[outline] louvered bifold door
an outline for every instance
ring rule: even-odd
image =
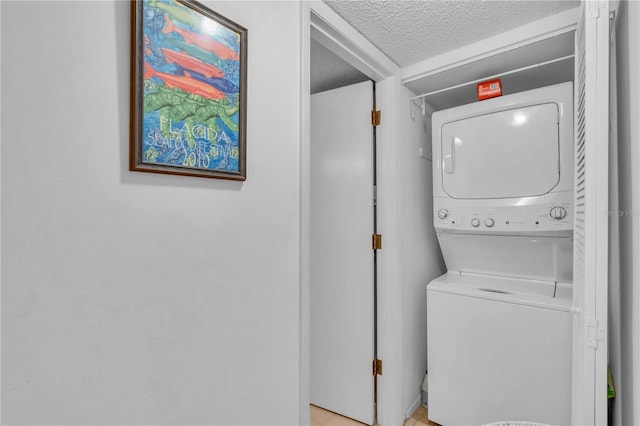
[[[574,318],[573,348],[572,425],[607,425],[607,401],[606,382],[607,360],[607,298],[608,214],[608,128],[609,124],[608,97],[609,53],[609,18],[608,1],[583,1],[576,34],[575,77],[574,85],[575,125],[575,214],[574,237],[574,306],[576,310]]]

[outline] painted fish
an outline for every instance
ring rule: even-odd
[[[228,59],[235,60],[239,59],[239,54],[224,44],[207,36],[194,33],[188,30],[183,29],[175,25],[169,17],[165,15],[165,26],[162,31],[164,34],[175,32],[181,35],[187,43],[197,46],[202,49],[213,53],[223,59],[228,60]]]
[[[160,9],[167,13],[176,19],[188,25],[193,28],[200,28],[201,18],[193,13],[191,10],[183,6],[174,5],[170,5],[159,1],[153,1],[153,0],[149,2],[150,6]]]
[[[229,81],[225,79],[221,78],[207,78],[199,74],[193,73],[192,77],[203,82],[210,84],[222,91],[229,94],[234,93],[238,93],[239,89],[236,85]]]
[[[192,56],[186,53],[177,52],[166,48],[160,48],[168,63],[175,63],[185,68],[195,72],[208,78],[223,78],[225,73],[213,65],[207,64]]]
[[[211,85],[228,94],[237,93],[239,92],[239,88],[234,84],[230,81],[222,78],[208,78],[204,75],[197,72],[191,72],[191,75],[193,78]],[[185,68],[179,67],[177,71],[178,75],[181,72],[189,72]]]
[[[185,73],[185,76],[179,76],[158,71],[154,69],[145,61],[144,63],[145,71],[144,78],[157,77],[164,81],[169,88],[177,87],[187,92],[197,94],[209,99],[221,99],[225,97],[225,93],[217,89],[212,86],[192,78],[189,73]]]
[[[217,56],[196,46],[187,43],[181,40],[173,39],[173,38],[168,40],[172,45],[184,51],[190,55],[206,63],[213,64],[219,67],[223,66],[224,62]]]

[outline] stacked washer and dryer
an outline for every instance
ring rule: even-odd
[[[572,82],[556,85],[491,99],[433,113],[433,140],[434,224],[448,272],[427,285],[429,418],[442,425],[476,425],[502,421],[525,421],[560,425],[571,424],[572,258],[573,244],[573,100]]]

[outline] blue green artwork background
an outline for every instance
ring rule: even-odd
[[[240,48],[239,34],[222,25],[212,24],[212,20],[173,0],[151,0],[143,2],[143,47],[144,51],[142,161],[148,163],[216,171],[239,172],[240,72],[240,60],[235,58],[222,58],[214,52],[205,50],[187,39],[191,34],[209,37],[239,54]],[[221,71],[224,75],[220,77],[207,76],[187,64],[179,64],[166,56],[171,53],[176,53]],[[209,86],[212,93],[222,92],[222,96],[215,99],[196,93],[191,90],[191,84],[200,87]],[[203,34],[202,27],[216,28],[215,34]],[[167,31],[168,24],[178,27],[178,31]],[[171,84],[176,78],[181,84]],[[149,75],[151,69],[155,73]]]

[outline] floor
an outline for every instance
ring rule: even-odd
[[[364,424],[354,420],[326,410],[313,405],[310,406],[311,414],[311,426],[363,426]],[[428,413],[426,408],[421,405],[411,417],[405,421],[404,426],[438,426],[437,424],[429,421],[427,417]]]
[[[404,426],[423,426],[427,425],[432,426],[440,426],[436,423],[432,422],[428,419],[428,410],[421,404],[418,409],[414,413],[411,418],[410,418],[405,421]]]

